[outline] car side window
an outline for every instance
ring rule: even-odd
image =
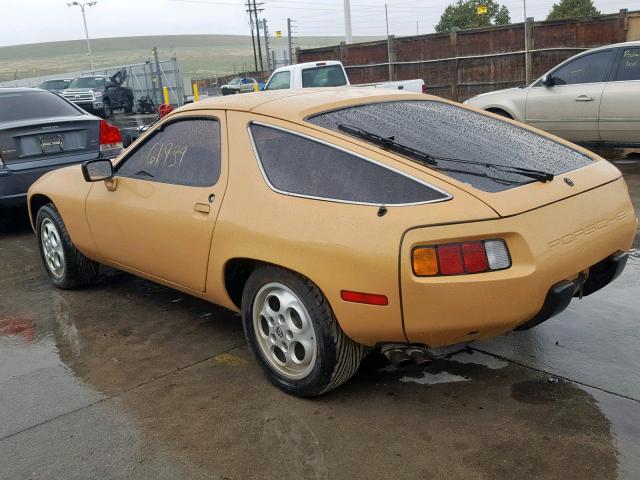
[[[357,155],[303,136],[276,128],[254,123],[250,128],[258,159],[263,172],[271,187],[279,192],[301,196],[342,202],[381,205],[399,205],[440,201],[449,199],[450,195],[407,175]]]
[[[615,77],[615,81],[623,81],[640,80],[640,48],[628,48],[623,51],[620,63]]]
[[[564,65],[552,73],[556,85],[566,85],[605,82],[611,69],[611,64],[616,52],[612,49],[585,55],[574,60]]]
[[[162,126],[120,163],[117,168],[116,175],[179,185],[196,186],[212,186],[219,180],[221,168],[221,148],[220,125],[218,120],[197,118],[173,121]]]
[[[266,90],[290,89],[290,72],[286,71],[275,73],[269,82]]]

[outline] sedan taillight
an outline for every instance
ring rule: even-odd
[[[414,274],[418,276],[442,276],[480,273],[506,269],[511,266],[511,260],[508,249],[504,240],[498,239],[489,240],[442,244],[414,248],[412,255],[412,262]]]
[[[100,120],[99,138],[100,150],[101,152],[122,149],[123,147],[121,134],[119,129],[104,120]]]

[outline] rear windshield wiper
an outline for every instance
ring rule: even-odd
[[[554,174],[545,171],[485,162],[438,156],[427,153],[402,144],[395,141],[393,136],[389,137],[384,137],[357,127],[344,124],[338,124],[338,129],[359,138],[379,146],[385,149],[405,156],[417,161],[426,166],[433,167],[442,171],[448,171],[453,173],[472,174],[480,176],[490,176],[471,171],[447,168],[440,165],[439,161],[482,166],[506,173],[512,173],[527,177],[544,183],[553,180]],[[504,181],[514,183],[507,180]]]

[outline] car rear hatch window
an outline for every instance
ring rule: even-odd
[[[484,192],[499,192],[534,182],[535,179],[510,171],[501,170],[476,162],[485,162],[511,168],[534,169],[558,175],[592,164],[593,160],[581,153],[562,144],[510,123],[460,107],[439,101],[410,100],[367,104],[340,109],[316,115],[307,119],[310,123],[344,133],[339,126],[348,126],[375,134],[416,150],[438,158],[436,169],[457,180]],[[467,160],[474,163],[461,163],[456,160]]]

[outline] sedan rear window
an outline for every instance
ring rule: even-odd
[[[5,122],[20,121],[35,118],[44,118],[70,116],[78,116],[82,115],[81,111],[68,102],[52,92],[35,90],[33,91],[28,91],[0,93],[0,121]]]
[[[328,87],[343,86],[347,84],[347,82],[341,65],[331,65],[327,66],[309,68],[302,70],[302,82],[303,88],[322,87]]]
[[[447,103],[429,100],[411,100],[368,104],[345,108],[316,115],[307,119],[310,123],[343,133],[338,125],[345,125],[364,130],[433,156],[441,157],[437,163],[444,173],[460,181],[487,192],[497,192],[535,181],[515,173],[500,171],[491,167],[469,163],[461,163],[454,160],[469,160],[473,162],[485,162],[512,167],[541,170],[557,175],[589,165],[593,161],[588,157],[559,143],[513,124]],[[451,161],[441,159],[448,157]]]

